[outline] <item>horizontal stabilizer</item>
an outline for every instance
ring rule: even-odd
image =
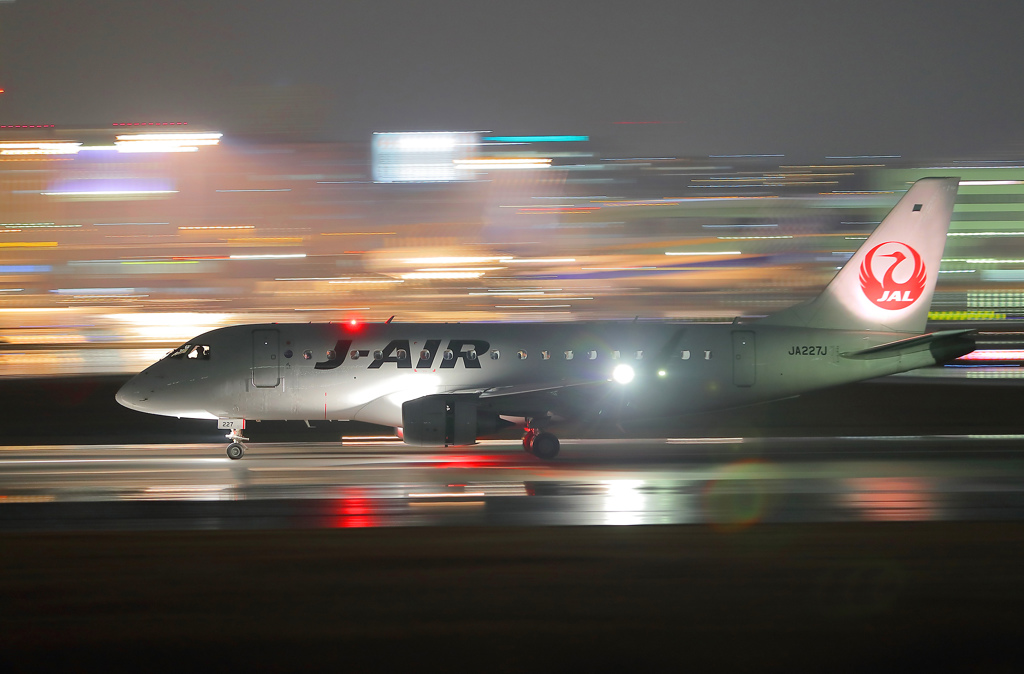
[[[895,357],[930,350],[938,363],[949,361],[969,353],[975,349],[975,343],[972,337],[976,330],[962,329],[936,332],[912,337],[854,352],[841,353],[842,358],[861,360],[870,360]]]

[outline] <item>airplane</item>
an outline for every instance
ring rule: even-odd
[[[514,423],[523,427],[523,449],[541,459],[554,459],[561,444],[550,428],[552,420],[574,418],[633,420],[744,406],[951,361],[974,350],[973,330],[946,330],[923,335],[960,179],[926,178],[917,181],[817,297],[764,318],[721,324],[696,324],[677,321],[605,321],[553,323],[484,323],[406,324],[396,323],[260,324],[225,327],[197,336],[132,378],[115,395],[120,405],[151,414],[213,420],[227,433],[229,458],[243,458],[245,420],[353,420],[394,427],[406,444],[417,446],[465,446]]]

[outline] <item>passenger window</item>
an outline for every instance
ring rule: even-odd
[[[404,349],[398,349],[396,352],[396,357],[400,360],[405,360],[408,358],[408,354],[406,350]]]
[[[382,360],[383,358],[383,352],[380,350],[375,350],[373,353],[373,358],[376,360]]]
[[[305,350],[303,353],[303,359],[306,360],[310,360],[312,357],[312,351],[310,350]]]
[[[595,360],[598,356],[598,352],[595,350],[591,350],[587,352],[587,356],[589,360]]]
[[[524,360],[527,359],[528,355],[526,351],[524,350],[519,350],[517,354],[517,355],[520,360]]]
[[[327,360],[330,361],[336,360],[337,355],[335,351],[333,350],[328,350],[326,354]]]
[[[443,359],[446,361],[450,361],[454,359],[454,352],[450,349],[446,349],[443,353]]]
[[[566,352],[565,350],[563,355],[565,360],[572,360],[574,356],[573,351],[571,350],[567,350]]]
[[[643,354],[644,354],[643,350],[637,350],[635,353],[635,359],[638,360],[642,360],[643,358]]]
[[[681,359],[684,360],[689,360],[690,358],[690,351],[688,350],[685,350],[681,351]]]
[[[492,350],[490,354],[490,358],[493,360],[498,360],[500,356],[500,354],[498,350]]]
[[[620,357],[620,351],[616,350],[615,350],[611,352],[611,356],[613,360],[618,360]]]
[[[704,359],[707,360],[711,360],[712,356],[712,351],[710,350],[705,350],[704,353]]]
[[[350,352],[350,356],[353,361],[359,359],[359,351],[357,350],[353,350],[351,351]]]
[[[542,351],[542,360],[546,360],[550,359],[551,354],[549,353],[551,352],[544,350],[546,351]]]
[[[431,359],[430,351],[425,349],[420,351],[419,358],[422,361],[427,361]]]
[[[471,350],[465,353],[466,360],[471,361],[476,361],[478,357],[476,350]]]

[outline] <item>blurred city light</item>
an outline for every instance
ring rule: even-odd
[[[37,142],[16,142],[0,143],[0,155],[6,156],[23,155],[66,155],[77,154],[81,148],[82,143],[72,142],[62,142],[41,141]]]
[[[574,142],[584,142],[589,140],[589,136],[581,135],[535,135],[531,136],[489,136],[481,138],[484,141],[491,142],[519,144],[524,143]]]
[[[210,146],[217,145],[222,137],[222,133],[145,133],[141,134],[117,135],[115,146],[119,152],[197,152],[200,146]]]
[[[373,168],[373,180],[380,183],[401,182],[443,182],[473,179],[473,174],[457,172],[458,162],[472,160],[479,142],[479,134],[471,132],[382,132],[373,134],[372,144]]]
[[[552,160],[548,158],[510,157],[508,158],[494,158],[460,159],[452,160],[457,169],[486,170],[507,170],[538,169],[549,168]]]
[[[931,315],[933,321],[1012,321],[1024,316],[1024,258],[1015,253],[1016,238],[1024,237],[1024,169],[1015,162],[949,161],[930,165],[892,156],[839,157],[806,165],[784,164],[776,156],[652,157],[613,153],[591,136],[503,135],[479,132],[377,133],[366,143],[311,142],[280,137],[241,139],[203,128],[131,129],[156,123],[124,123],[103,129],[61,129],[42,126],[0,129],[0,168],[0,194],[5,213],[0,228],[0,365],[5,373],[129,371],[155,350],[173,348],[204,329],[236,323],[300,320],[357,321],[440,322],[521,320],[666,319],[717,321],[767,314],[814,295],[914,180],[930,175],[960,175],[961,184]]]

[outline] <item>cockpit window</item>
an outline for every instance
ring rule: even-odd
[[[191,344],[186,344],[182,346],[175,349],[167,354],[166,358],[173,359],[181,358],[185,356],[191,349],[193,345]]]
[[[184,358],[200,360],[208,360],[210,357],[210,347],[206,345],[185,344],[169,353],[166,358],[173,359],[180,359]]]
[[[187,355],[188,359],[208,360],[210,357],[210,347],[207,345],[196,345]]]

